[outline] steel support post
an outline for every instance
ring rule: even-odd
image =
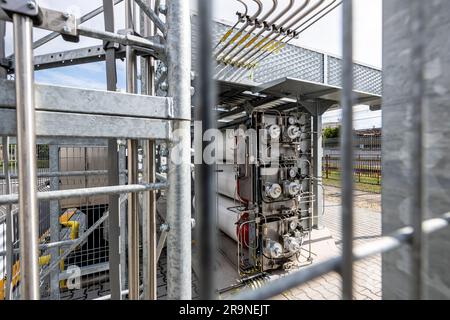
[[[128,276],[129,300],[139,300],[139,196],[136,192],[128,195]],[[133,48],[127,45],[126,52],[126,80],[128,93],[136,93],[137,70],[136,57]],[[128,183],[133,184],[138,183],[138,140],[128,140]],[[135,4],[133,0],[125,0],[125,20],[126,28],[133,31],[135,27],[133,22],[135,17]]]
[[[5,50],[5,44],[6,26],[6,22],[2,20],[0,22],[0,60],[5,58],[6,53]],[[6,68],[5,68],[0,65],[0,79],[6,79],[7,77],[7,72]]]
[[[37,176],[35,122],[34,89],[34,71],[32,43],[33,39],[33,23],[31,18],[17,14],[13,14],[14,42],[14,49],[16,60],[15,74],[16,90],[17,135],[19,163],[19,220],[20,252],[21,298],[28,300],[40,300],[38,253],[38,241],[39,233],[38,220],[39,216],[37,194]]]
[[[60,228],[59,218],[60,214],[59,200],[50,201],[50,239],[52,243],[59,242]],[[59,281],[59,268],[55,268],[50,274],[50,296],[52,300],[60,300]],[[59,145],[49,145],[49,168],[51,172],[59,172]],[[59,190],[59,177],[54,177],[50,179],[50,188],[52,191]],[[59,255],[59,249],[60,248],[56,247],[51,249],[50,253],[52,258],[51,261],[54,263]]]
[[[322,134],[322,113],[320,109],[319,103],[317,101],[316,111],[313,117],[313,178],[314,176],[313,185],[313,193],[315,197],[313,204],[313,227],[319,229],[323,228],[323,222],[324,202],[323,204],[324,197],[322,185],[322,163],[323,157]]]
[[[120,241],[119,245],[120,249],[120,259],[121,289],[122,291],[126,289],[125,287],[127,276],[127,255],[126,257],[127,249],[127,201],[119,201],[119,207]],[[126,170],[126,147],[125,140],[118,141],[118,155],[119,171],[122,172]],[[119,180],[119,185],[125,185],[127,182],[127,177],[124,175],[120,175]]]
[[[6,226],[5,225],[6,233],[6,271],[6,285],[4,289],[5,291],[5,299],[10,301],[11,297],[11,288],[13,268],[12,269],[13,264],[12,262],[14,257],[13,250],[13,230],[12,206],[10,205],[5,205],[6,222],[5,220]],[[9,169],[9,137],[5,136],[2,138],[3,154],[3,167],[5,178],[4,185],[5,183],[5,194],[11,194],[11,185]],[[0,42],[1,40],[1,34],[0,36]]]
[[[109,198],[108,211],[109,209],[108,228],[109,256],[109,275],[111,296],[111,300],[121,300],[121,277],[120,268],[124,266],[120,262],[119,235],[120,235],[119,222],[119,195],[111,195]],[[108,139],[108,183],[110,186],[119,185],[118,145],[116,139]],[[107,48],[105,53],[106,59],[106,69],[107,91],[116,91],[117,80],[116,61],[116,57],[115,48],[105,43]],[[114,0],[103,0],[104,19],[105,31],[115,32],[114,17]]]
[[[12,236],[13,229],[11,213],[11,205],[7,205],[5,208],[6,220],[6,228],[5,226],[6,234],[6,278],[5,295],[5,299],[7,300],[11,299],[10,294],[11,289],[12,271],[12,261],[13,257],[12,244],[13,241]],[[11,193],[10,177],[9,166],[9,137],[5,136],[2,138],[3,154],[3,170],[5,177],[5,193],[7,194]],[[0,60],[5,58],[5,45],[6,25],[6,21],[0,21]],[[0,65],[0,79],[7,79],[7,70]]]
[[[204,158],[201,164],[196,164],[195,169],[195,176],[196,216],[198,220],[197,235],[196,239],[199,244],[199,260],[201,278],[199,283],[200,285],[200,298],[210,300],[216,298],[216,293],[215,272],[214,268],[217,249],[217,191],[216,164],[206,163]],[[199,16],[200,22],[199,31],[207,30],[208,32],[198,36],[200,40],[199,47],[199,61],[201,61],[199,68],[199,84],[200,102],[196,112],[195,119],[202,124],[202,138],[207,130],[217,128],[217,122],[214,109],[215,103],[215,82],[213,81],[212,44],[212,38],[210,30],[212,30],[212,2],[209,0],[199,0]],[[203,155],[203,151],[209,143],[201,138],[202,143],[202,147],[200,151]]]
[[[411,31],[414,36],[412,50],[411,54],[412,70],[414,84],[412,87],[412,103],[413,115],[411,121],[411,152],[412,166],[414,169],[411,174],[414,180],[413,186],[411,189],[411,197],[412,201],[410,214],[411,220],[411,224],[414,229],[412,240],[411,253],[411,289],[410,298],[416,300],[423,299],[423,270],[424,264],[422,223],[426,208],[427,199],[425,189],[425,164],[424,135],[427,131],[425,128],[426,121],[424,103],[425,88],[424,71],[425,60],[424,53],[427,40],[425,37],[425,6],[422,1],[411,1],[411,9],[413,22]]]
[[[352,300],[353,296],[353,152],[353,72],[353,0],[343,0],[343,70],[342,77],[343,81],[342,98],[342,123],[341,146],[342,168],[342,232],[343,244],[341,272],[342,278],[342,289],[343,299]]]
[[[183,120],[173,122],[173,130],[169,146],[170,157],[169,161],[167,203],[167,220],[170,229],[167,239],[167,261],[168,299],[185,299],[190,300],[192,295],[191,288],[191,201],[191,134],[190,128],[191,108],[190,81],[191,64],[190,3],[185,0],[170,0],[167,4],[167,13],[166,17],[167,31],[166,51],[168,62],[168,95],[173,98],[174,108],[180,110]]]
[[[157,243],[156,220],[156,193],[151,191],[143,195],[142,232],[143,246],[143,296],[144,300],[157,300],[157,268],[156,251]],[[143,162],[144,180],[151,183],[156,181],[155,158],[155,141],[145,140],[143,142],[144,155]],[[154,95],[154,62],[152,57],[145,57],[141,59],[141,93],[144,95]],[[153,25],[144,12],[140,9],[140,32],[146,37],[153,35]],[[144,2],[150,9],[155,7],[152,4],[153,0],[145,0]]]
[[[131,300],[139,300],[139,213],[139,198],[137,193],[133,193],[128,195],[128,276],[129,298]],[[128,183],[131,184],[136,183],[138,179],[138,161],[137,163],[138,155],[138,145],[137,140],[128,140]]]

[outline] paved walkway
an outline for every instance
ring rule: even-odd
[[[354,242],[355,246],[377,239],[381,236],[381,215],[380,204],[381,196],[359,192],[355,193],[355,229]],[[354,295],[356,300],[381,300],[381,255],[377,255],[359,262],[354,265]],[[341,277],[336,273],[332,273],[320,277],[313,281],[299,287],[291,290],[276,298],[277,299],[302,300],[333,300],[340,299],[341,289]],[[324,220],[325,227],[329,228],[338,248],[342,249],[340,202],[340,189],[332,187],[326,187],[326,206]],[[367,209],[369,205],[371,209]]]

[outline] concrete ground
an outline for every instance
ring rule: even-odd
[[[371,194],[355,191],[355,209],[354,213],[355,217],[354,242],[355,246],[377,239],[381,236],[381,195],[377,194]],[[359,262],[354,265],[354,298],[357,300],[381,300],[381,255],[377,255]],[[323,276],[274,298],[284,300],[333,300],[340,299],[341,289],[341,277],[336,273],[332,273]],[[325,201],[324,227],[329,229],[339,251],[342,249],[340,199],[340,189],[333,187],[325,187]]]

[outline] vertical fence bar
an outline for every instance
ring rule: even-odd
[[[139,210],[139,198],[137,193],[131,193],[128,197],[128,276],[129,300],[139,300]],[[126,84],[128,93],[136,93],[137,69],[136,58],[136,54],[131,46],[126,46]],[[134,184],[138,183],[138,140],[128,140],[128,184]],[[134,30],[135,4],[133,0],[126,0],[125,5],[126,27],[130,33]]]
[[[5,297],[6,301],[11,299],[11,292],[13,273],[13,239],[13,218],[11,213],[12,205],[5,205],[6,222],[5,220],[6,226],[5,228],[6,232],[6,270],[5,269],[6,275]],[[5,184],[4,194],[11,194],[11,183],[9,165],[9,137],[3,135],[2,139],[3,155],[3,170],[5,177],[4,185]]]
[[[156,191],[150,191],[144,194],[142,227],[143,231],[143,294],[144,300],[157,300],[157,270],[156,249],[157,243],[156,220]],[[154,95],[154,62],[152,57],[143,57],[141,60],[141,93],[147,95]],[[155,157],[155,142],[147,140],[144,143],[144,173],[146,182],[151,183],[156,182]],[[154,25],[141,9],[140,12],[140,32],[146,37],[153,35],[153,29]],[[153,0],[145,0],[150,8],[154,8]]]
[[[128,276],[129,300],[139,300],[139,219],[138,210],[139,206],[137,193],[133,193],[128,195]],[[129,140],[128,145],[128,184],[136,184],[138,177],[138,144],[137,140]]]
[[[169,0],[167,4],[167,34],[166,49],[168,64],[168,95],[173,98],[173,104],[185,120],[173,121],[172,138],[169,142],[169,160],[167,202],[167,220],[170,229],[167,239],[167,263],[168,299],[191,299],[192,294],[191,285],[192,274],[191,267],[191,153],[191,136],[190,131],[191,107],[190,84],[191,61],[190,6],[189,1],[183,0]]]
[[[34,96],[34,71],[32,43],[33,39],[33,23],[31,18],[17,14],[13,14],[14,43],[15,59],[16,63],[15,67],[17,130],[17,138],[19,161],[19,218],[20,252],[21,298],[27,300],[40,300],[39,279],[38,250],[39,227],[38,222],[39,216],[37,194],[37,175]]]
[[[214,273],[215,258],[217,250],[217,184],[215,170],[215,164],[207,164],[204,159],[201,164],[196,164],[195,177],[196,189],[195,187],[197,218],[198,218],[197,239],[199,243],[199,251],[200,273],[202,276],[200,280],[200,299],[209,300],[216,298],[215,271]],[[212,47],[212,1],[208,0],[199,0],[199,31],[203,32],[199,37],[199,61],[201,62],[199,66],[199,87],[200,101],[196,113],[196,120],[202,124],[202,137],[205,131],[217,128],[214,109],[216,88],[213,80]],[[202,153],[207,144],[202,138]]]
[[[353,160],[353,63],[353,0],[343,0],[343,69],[342,80],[343,84],[342,101],[342,137],[341,146],[342,168],[342,217],[343,259],[341,268],[342,282],[342,291],[343,299],[350,300],[353,298]]]
[[[121,281],[125,281],[121,277],[120,269],[125,267],[120,262],[119,237],[120,233],[119,224],[119,195],[112,195],[108,197],[108,208],[109,212],[108,223],[108,237],[109,243],[108,247],[109,257],[109,278],[110,284],[111,300],[121,300]],[[118,147],[116,139],[108,139],[108,185],[119,185]],[[115,48],[105,42],[106,52],[106,79],[108,91],[116,91],[117,81],[116,58]],[[103,0],[104,19],[105,31],[115,32],[114,15],[114,4],[113,0]]]
[[[51,242],[58,242],[60,239],[60,226],[59,219],[60,213],[59,200],[54,200],[50,202],[50,238]],[[59,275],[60,268],[54,268],[50,274],[50,296],[52,300],[60,300]],[[50,172],[58,172],[60,168],[59,163],[59,145],[49,145],[49,168]],[[50,190],[59,190],[59,177],[54,177],[50,179]],[[59,249],[60,248],[56,247],[50,250],[52,264],[54,263],[59,255]]]
[[[10,294],[12,275],[12,261],[13,257],[12,248],[12,228],[11,205],[8,205],[5,212],[6,216],[6,228],[5,226],[6,234],[6,271],[5,299],[8,300],[10,299]],[[11,193],[10,187],[9,156],[9,138],[6,136],[2,137],[3,155],[3,172],[5,176],[5,194]],[[0,59],[4,59],[6,54],[5,49],[6,21],[0,21]],[[7,71],[5,67],[0,66],[0,79],[7,79]]]
[[[1,59],[5,58],[6,54],[5,50],[6,46],[5,46],[6,26],[6,22],[2,20],[1,22],[0,20],[0,59]],[[0,79],[6,79],[7,77],[7,69],[2,66],[0,66]]]
[[[423,265],[422,258],[422,238],[423,240],[422,226],[423,216],[425,208],[424,189],[424,155],[423,142],[424,129],[423,125],[424,121],[423,97],[425,89],[424,86],[424,47],[425,41],[424,34],[425,22],[423,1],[416,0],[411,2],[411,8],[412,16],[411,22],[412,34],[414,35],[412,51],[412,68],[414,85],[412,87],[412,107],[413,109],[411,123],[411,146],[412,172],[414,183],[411,192],[411,224],[414,229],[412,241],[411,272],[411,299],[422,299],[422,269]]]
[[[119,201],[119,222],[120,228],[119,232],[120,234],[119,238],[120,256],[120,269],[121,289],[122,291],[126,290],[127,268],[127,258],[126,254],[127,250],[127,201]],[[117,142],[118,146],[118,160],[119,172],[125,172],[127,164],[126,157],[126,140],[120,140]],[[119,184],[124,186],[127,182],[127,177],[123,174],[119,174]],[[120,295],[120,299],[122,299],[122,295]]]

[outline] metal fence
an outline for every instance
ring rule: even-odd
[[[355,182],[372,185],[380,185],[382,176],[381,140],[381,136],[377,135],[371,136],[356,136],[354,139],[354,150],[353,173]],[[340,142],[339,138],[328,138],[324,140],[324,155],[322,164],[323,178],[334,180],[341,180],[342,163],[340,146]]]
[[[103,0],[104,7],[83,17],[84,21],[104,11],[106,30],[95,30],[79,25],[73,16],[37,7],[36,1],[29,1],[21,12],[3,3],[2,8],[12,10],[12,18],[0,11],[0,20],[13,21],[15,46],[15,83],[1,80],[1,94],[3,98],[0,119],[1,136],[14,136],[19,132],[18,176],[20,197],[10,187],[13,174],[5,170],[5,194],[0,196],[0,205],[6,208],[5,219],[10,226],[14,208],[22,211],[16,224],[19,230],[19,243],[7,235],[6,251],[16,249],[13,245],[18,245],[20,256],[20,274],[27,277],[27,281],[20,283],[20,298],[25,299],[40,299],[42,280],[50,275],[50,288],[61,280],[53,271],[61,267],[61,261],[78,258],[72,254],[79,250],[83,260],[98,265],[107,261],[103,243],[84,246],[85,240],[92,234],[98,239],[105,239],[101,227],[108,218],[108,246],[110,298],[119,300],[125,292],[130,299],[139,299],[142,283],[145,298],[154,298],[155,274],[155,225],[152,221],[143,222],[143,235],[140,243],[138,207],[138,193],[145,195],[148,212],[153,212],[155,190],[167,189],[167,221],[170,227],[167,237],[167,265],[168,295],[170,299],[191,299],[191,225],[190,162],[179,164],[169,163],[168,183],[156,183],[154,169],[154,140],[165,140],[172,151],[177,144],[183,159],[190,158],[191,79],[188,0],[171,0],[167,2],[166,21],[162,22],[157,13],[159,6],[152,8],[143,1],[136,1],[150,19],[164,35],[164,40],[152,37],[148,28],[144,28],[145,38],[131,32],[127,34],[115,33],[113,4],[121,1]],[[421,298],[421,240],[423,234],[430,234],[447,227],[450,221],[450,214],[444,214],[439,218],[422,221],[423,204],[411,212],[412,227],[406,227],[364,246],[353,248],[353,182],[354,178],[353,121],[353,78],[352,0],[342,0],[343,24],[342,104],[343,112],[341,153],[343,229],[343,254],[273,281],[255,290],[245,290],[232,298],[240,300],[269,298],[332,271],[339,271],[343,280],[342,295],[344,299],[353,299],[353,263],[373,255],[393,250],[403,245],[412,245],[412,252],[414,289],[411,298]],[[74,39],[81,35],[106,41],[104,56],[107,63],[108,91],[116,91],[116,58],[125,56],[127,63],[127,94],[60,87],[34,86],[33,70],[33,19],[40,15],[39,10],[48,10],[42,16],[55,18],[40,26],[54,32],[34,44],[35,48],[62,34],[67,39]],[[36,136],[42,137],[99,138],[108,143],[108,177],[101,182],[102,186],[94,186],[91,177],[94,173],[85,166],[82,173],[71,172],[71,176],[82,177],[75,183],[60,183],[68,189],[59,190],[59,178],[66,176],[50,160],[48,177],[37,171],[36,148]],[[69,242],[61,243],[50,235],[50,242],[41,242],[41,231],[45,236],[47,228],[59,227],[61,211],[56,210],[56,218],[49,219],[49,225],[40,230],[38,204],[49,200],[51,216],[52,205],[67,202],[68,207],[75,206],[86,214],[85,229],[82,235],[71,230]],[[199,279],[204,299],[214,297],[215,287],[210,278],[215,266],[211,252],[215,243],[213,227],[204,222],[214,221],[214,210],[198,210],[199,223],[198,232],[202,233],[200,256],[204,279]],[[167,63],[168,98],[134,95],[137,91],[137,53],[143,57],[143,76],[147,86],[151,81],[152,59],[164,57]],[[120,278],[119,258],[120,248],[119,195],[128,195],[128,220],[127,275],[126,288]],[[204,36],[199,39],[199,46],[206,57],[200,67],[200,84],[212,83],[213,79],[208,57],[212,46],[210,37]],[[116,137],[128,138],[128,185],[120,182],[119,163],[123,159]],[[199,87],[202,103],[200,120],[213,119],[210,85]],[[203,32],[209,33],[211,20],[211,0],[199,0],[201,10],[199,16]],[[143,140],[149,161],[143,167],[145,182],[138,183],[138,140]],[[420,45],[411,52],[421,62],[413,66],[419,75],[415,81],[422,83],[423,64]],[[133,22],[132,0],[125,0],[127,30],[136,28]],[[39,268],[40,251],[55,248],[49,262],[46,268]],[[141,281],[139,266],[139,249],[141,244],[148,254],[142,271],[145,281]],[[108,196],[108,211],[104,205],[91,211],[92,199]],[[213,181],[214,170],[204,166],[199,172],[205,180]],[[417,13],[416,25],[423,25],[422,6],[416,3],[412,10]],[[417,126],[418,154],[422,151],[422,131],[418,120]],[[38,191],[38,176],[46,178],[45,187],[50,186],[50,190]],[[420,92],[414,106],[419,116],[422,109]],[[36,94],[45,105],[45,111],[34,105]],[[202,196],[210,194],[211,188],[196,190]],[[421,180],[417,185],[417,198],[422,197]],[[86,151],[71,157],[86,158]],[[153,91],[148,85],[145,94],[150,95]],[[4,139],[3,145],[9,150],[9,143]],[[16,256],[17,252],[5,252],[9,256]],[[12,284],[16,280],[10,277],[6,283]],[[91,253],[97,249],[98,257]],[[103,271],[95,270],[97,276]],[[8,269],[18,268],[10,265]]]

